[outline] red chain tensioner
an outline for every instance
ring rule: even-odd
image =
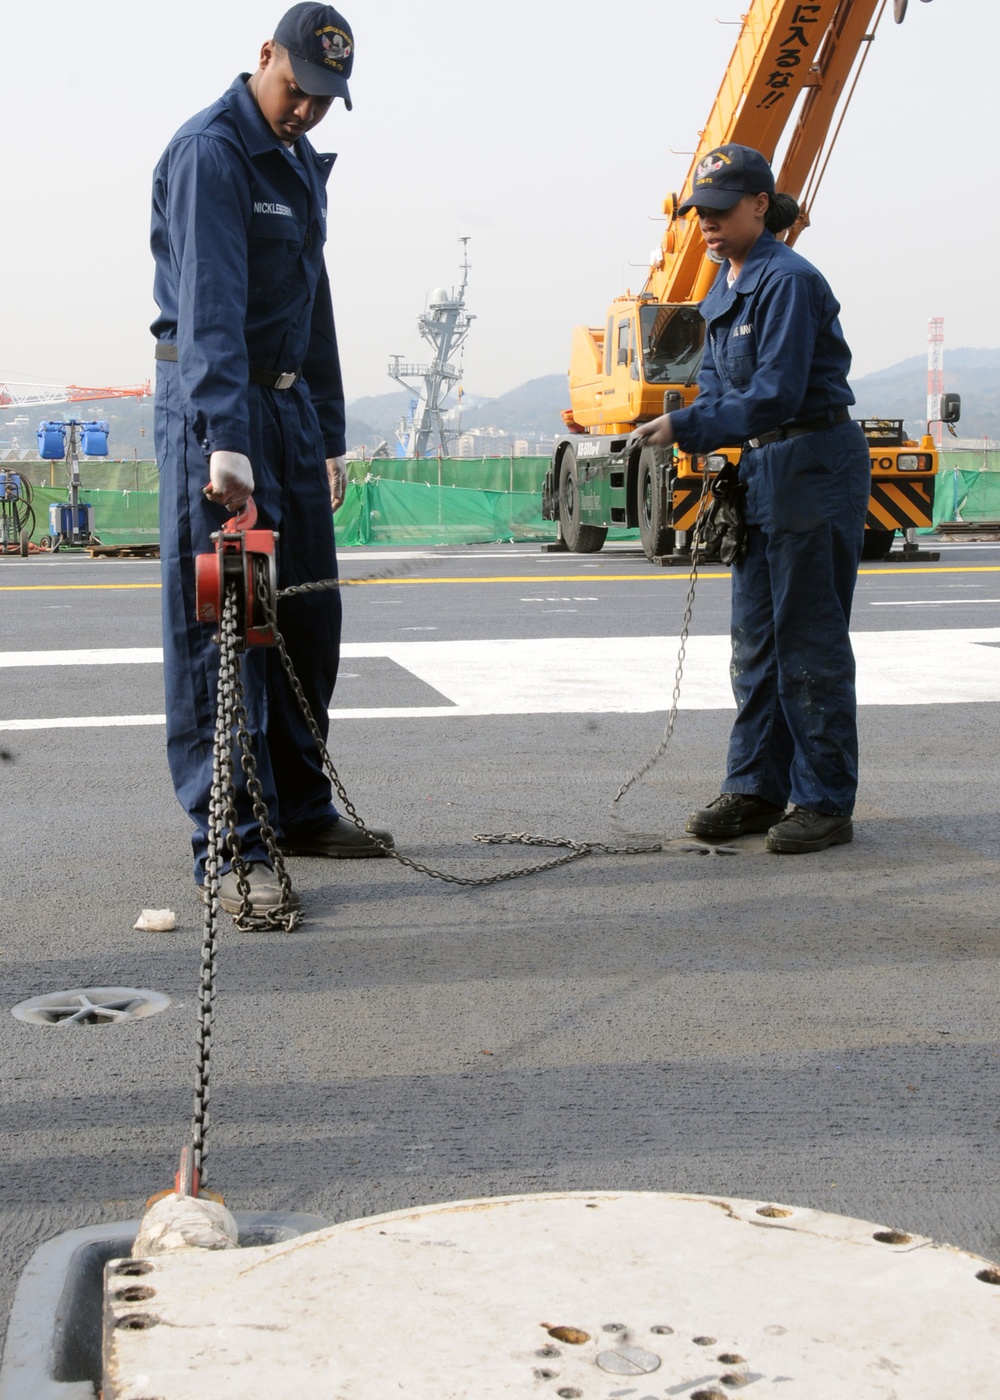
[[[277,579],[276,574],[276,532],[252,529],[258,517],[253,498],[248,498],[244,510],[231,519],[225,528],[210,536],[217,546],[215,552],[197,555],[195,561],[197,618],[207,625],[221,622],[226,588],[231,583],[235,585],[237,600],[237,649],[243,652],[247,647],[275,645],[274,628],[268,625],[262,604],[266,603],[273,612],[276,608]]]

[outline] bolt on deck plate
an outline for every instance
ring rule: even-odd
[[[654,1400],[716,1400],[745,1387],[753,1396],[832,1400],[920,1400],[993,1395],[1000,1355],[1000,1272],[980,1258],[901,1231],[803,1208],[663,1193],[598,1192],[513,1197],[430,1206],[347,1222],[275,1247],[214,1253],[191,1251],[148,1259],[141,1280],[133,1276],[137,1260],[107,1264],[105,1300],[104,1400],[245,1400],[266,1394],[477,1400],[511,1397]]]
[[[12,1008],[12,1013],[17,1019],[33,1024],[58,1025],[109,1025],[143,1018],[165,1010],[170,1005],[170,999],[161,993],[144,989],[121,987],[84,987],[38,996],[21,1002]]]

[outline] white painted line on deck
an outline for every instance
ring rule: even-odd
[[[332,709],[334,720],[459,717],[564,713],[640,713],[667,710],[677,658],[677,637],[392,641],[343,644],[342,659],[387,658],[452,703],[445,705]],[[1000,628],[859,632],[852,636],[858,665],[859,705],[935,705],[1000,702]],[[685,710],[733,709],[729,678],[730,641],[727,635],[689,637],[680,705]],[[0,653],[0,665],[90,664],[95,655],[103,665],[149,663],[161,659],[157,648],[57,653]],[[163,723],[160,715],[0,720],[0,730],[122,726]],[[36,659],[76,657],[74,663]]]
[[[575,712],[653,712],[667,709],[679,647],[675,637],[632,638],[556,638],[473,641],[392,642],[344,645],[344,657],[386,657],[455,703],[451,716]],[[858,700],[863,706],[1000,702],[1000,645],[1000,628],[857,633],[852,638],[858,665]],[[726,635],[688,638],[680,706],[683,710],[734,708],[729,678],[730,638]],[[376,717],[383,712],[373,708],[332,710],[337,719]],[[430,712],[416,707],[405,713],[416,717]]]
[[[103,648],[53,651],[0,652],[0,668],[28,667],[120,665],[141,664],[162,664],[162,648]]]
[[[19,731],[88,728],[108,728],[165,725],[165,715],[161,714],[144,715],[92,716],[6,720],[0,722],[0,731]]]
[[[870,602],[869,607],[902,607],[907,606],[930,607],[946,607],[951,608],[973,604],[1000,604],[1000,598],[964,598],[960,599],[954,597],[947,599],[919,600],[902,600]]]

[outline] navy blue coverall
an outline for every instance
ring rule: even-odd
[[[732,288],[725,262],[700,309],[708,327],[698,397],[691,406],[670,415],[676,439],[685,452],[704,453],[726,444],[744,444],[739,473],[746,485],[747,555],[732,571],[732,681],[737,707],[722,791],[755,795],[781,807],[790,802],[818,813],[851,815],[855,803],[858,757],[854,658],[849,636],[849,624],[870,489],[870,461],[864,434],[855,422],[833,423],[855,399],[846,380],[851,358],[838,321],[839,306],[821,273],[766,230],[752,247]],[[747,442],[784,426],[816,423],[816,430],[751,448]]]
[[[195,619],[194,557],[214,549],[210,536],[229,517],[224,508],[205,499],[209,453],[221,449],[246,455],[252,464],[259,528],[278,530],[278,587],[337,576],[327,459],[345,452],[344,396],[323,246],[326,232],[326,182],[335,157],[317,154],[304,137],[289,151],[277,140],[255,103],[243,74],[214,105],[192,118],[173,136],[154,175],[151,244],[156,264],[154,294],[161,312],[152,326],[159,354],[176,352],[176,362],[158,361],[154,437],[159,467],[164,659],[168,760],[177,797],[194,822],[195,879],[204,882],[219,652],[210,628]],[[328,825],[337,815],[318,753],[273,649],[251,648],[243,657],[243,680],[257,769],[273,826],[286,835]],[[277,616],[297,675],[324,737],[339,658],[341,607],[338,589],[281,601]],[[247,861],[267,860],[237,760],[234,773],[242,854]],[[251,382],[253,371],[300,371],[300,379],[284,391]]]

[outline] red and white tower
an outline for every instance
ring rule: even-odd
[[[943,317],[933,317],[928,319],[928,365],[927,388],[927,418],[931,425],[930,429],[937,447],[941,449],[942,443],[943,424],[939,421],[941,397],[943,390],[943,367],[944,321]]]

